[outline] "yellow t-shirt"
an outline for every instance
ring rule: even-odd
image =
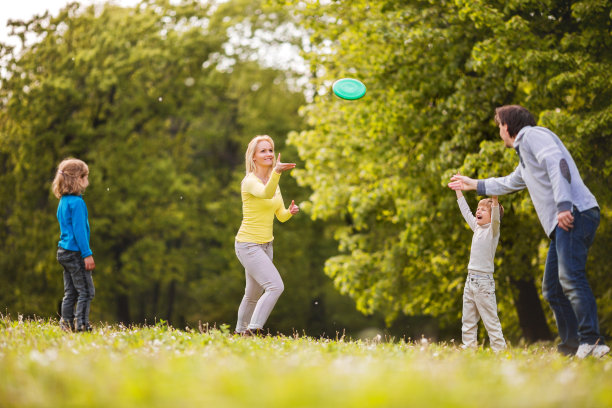
[[[236,241],[241,242],[249,242],[261,244],[269,242],[273,240],[273,228],[274,214],[276,214],[277,219],[282,222],[287,221],[292,215],[289,210],[285,208],[280,189],[278,185],[280,174],[273,170],[266,186],[254,173],[249,173],[243,180],[241,186],[241,192],[243,208],[243,218],[242,223],[236,237]]]

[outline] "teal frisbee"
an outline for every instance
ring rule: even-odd
[[[332,88],[335,95],[343,99],[349,100],[353,100],[358,99],[364,96],[366,92],[366,86],[360,81],[356,79],[350,78],[345,78],[337,80],[333,83]]]

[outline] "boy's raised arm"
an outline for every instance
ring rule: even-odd
[[[448,187],[452,189],[456,192],[457,202],[461,213],[471,229],[474,231],[477,225],[476,220],[474,216],[471,212],[467,203],[462,193],[461,189],[455,188],[456,186],[450,185],[454,183],[449,183]],[[460,176],[458,172],[454,177]],[[450,179],[453,180],[453,178]]]
[[[500,213],[500,209],[498,200],[498,196],[491,196],[492,201],[491,210],[491,223],[493,231],[494,236],[495,235],[499,234],[500,228],[500,220],[501,218]]]

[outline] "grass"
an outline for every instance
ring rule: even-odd
[[[578,360],[558,355],[550,344],[511,349],[497,355],[487,349],[465,351],[446,343],[357,341],[289,337],[243,338],[229,334],[227,328],[206,330],[176,330],[163,323],[144,327],[97,326],[92,333],[63,333],[55,320],[33,319],[13,319],[0,317],[0,407],[283,407],[608,407],[612,406],[612,358]]]

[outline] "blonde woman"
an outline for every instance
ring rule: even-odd
[[[259,135],[250,141],[245,156],[246,175],[241,184],[243,215],[242,223],[235,239],[235,249],[237,257],[245,269],[246,282],[245,293],[239,308],[235,334],[249,335],[260,334],[284,287],[281,277],[273,262],[273,223],[275,214],[281,223],[286,221],[299,211],[299,207],[292,201],[288,209],[284,208],[284,203],[278,183],[282,172],[293,169],[296,163],[282,163],[279,155],[275,161],[274,142],[268,135]]]

